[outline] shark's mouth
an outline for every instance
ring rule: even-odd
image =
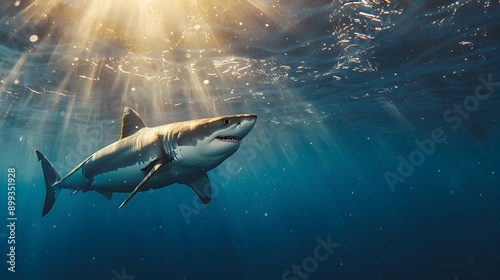
[[[219,141],[234,143],[239,143],[242,139],[242,137],[234,136],[219,136],[221,137],[216,137],[216,139],[221,140]]]

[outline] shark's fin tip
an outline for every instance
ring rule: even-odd
[[[193,178],[193,180],[181,182],[182,183],[188,185],[198,196],[202,202],[204,204],[208,204],[211,200],[212,193],[211,188],[211,184],[206,173],[203,173]]]
[[[123,114],[122,121],[121,134],[120,139],[122,139],[131,135],[132,135],[137,132],[143,128],[147,127],[146,125],[139,115],[136,111],[128,107],[125,107]]]
[[[101,194],[103,196],[108,200],[111,200],[112,198],[113,192],[107,191],[97,191],[97,193]]]

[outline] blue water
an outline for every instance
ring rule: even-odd
[[[500,32],[499,1],[275,1],[271,0],[165,1],[23,1],[3,1],[0,7],[0,95],[1,193],[2,223],[0,227],[1,279],[113,279],[117,280],[186,279],[500,279],[500,170],[499,149],[500,61],[498,37]],[[63,176],[87,156],[120,138],[120,117],[125,106],[135,108],[149,126],[234,113],[258,113],[258,121],[251,133],[243,140],[239,151],[208,174],[214,188],[213,200],[204,208],[187,186],[177,185],[137,194],[122,210],[117,209],[127,194],[115,194],[111,202],[94,192],[71,194],[63,189],[49,215],[41,217],[45,194],[43,174],[33,150],[41,150]],[[8,215],[8,171],[15,174],[15,216]],[[11,240],[15,240],[15,272],[9,271],[11,250]],[[15,231],[9,231],[7,217],[15,217]]]

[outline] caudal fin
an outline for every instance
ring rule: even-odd
[[[41,163],[44,175],[46,187],[46,193],[42,216],[43,217],[50,211],[53,206],[58,195],[59,195],[60,189],[53,186],[56,182],[61,180],[59,175],[50,161],[39,151],[35,150],[38,159]]]

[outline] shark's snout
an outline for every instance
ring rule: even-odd
[[[222,132],[222,135],[219,135],[215,138],[221,141],[235,143],[239,143],[252,129],[255,124],[257,119],[257,115],[251,114],[240,115],[228,116],[225,123],[229,125],[227,129]]]

